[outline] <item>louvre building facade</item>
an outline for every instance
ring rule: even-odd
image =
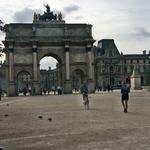
[[[143,54],[132,54],[124,55],[124,54],[119,52],[115,44],[113,39],[103,39],[99,41],[97,47],[94,47],[95,71],[95,82],[96,86],[106,87],[108,85],[116,87],[121,85],[123,81],[130,84],[130,79],[133,72],[134,67],[138,68],[138,72],[141,77],[141,83],[143,86],[145,81],[144,78],[144,72],[146,69],[150,69],[150,60],[149,58],[150,54],[143,51]]]

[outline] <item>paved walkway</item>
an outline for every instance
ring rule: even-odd
[[[47,96],[35,96],[4,98],[0,103],[0,147],[4,147],[5,150],[150,150],[150,93],[143,91],[133,91],[130,96],[129,107],[129,113],[123,113],[119,92],[90,94],[90,110],[84,110],[81,94],[54,96],[55,95]]]

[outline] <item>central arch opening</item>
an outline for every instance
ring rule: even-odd
[[[55,58],[50,56],[47,56],[43,58],[40,60],[40,70],[49,70],[51,67],[52,70],[56,69],[56,64],[57,66],[58,62]]]
[[[40,83],[41,91],[41,95],[43,94],[47,95],[45,94],[61,94],[59,93],[58,93],[58,89],[62,88],[62,78],[61,67],[61,63],[60,59],[54,56],[48,55],[44,56],[40,61]]]

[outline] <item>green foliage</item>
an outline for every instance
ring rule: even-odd
[[[4,22],[0,19],[0,31],[5,32],[5,26]],[[3,55],[4,50],[1,43],[0,44],[0,57],[4,56]]]
[[[145,82],[146,85],[150,86],[150,69],[146,69],[148,70],[145,70],[144,74]]]
[[[0,45],[0,57],[4,55],[2,54],[3,52],[3,48],[1,42]]]
[[[5,32],[5,26],[2,20],[0,20],[0,31]]]

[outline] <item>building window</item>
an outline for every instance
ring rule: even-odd
[[[118,73],[121,73],[121,68],[122,67],[118,66]]]
[[[126,63],[129,64],[131,63],[131,60],[126,60]]]
[[[133,66],[130,66],[130,71],[132,74],[133,70]]]
[[[131,70],[133,73],[134,66],[131,66]]]
[[[110,57],[114,56],[112,54],[112,50],[110,50],[109,55]]]
[[[141,84],[144,85],[144,78],[145,77],[141,76]]]
[[[124,72],[127,73],[127,66],[124,67]]]
[[[144,67],[142,66],[140,66],[140,73],[143,73],[144,71]]]
[[[113,66],[110,66],[110,73],[113,73],[114,71],[114,70]]]
[[[130,73],[131,69],[130,71],[130,66],[128,66],[127,69],[127,73]]]
[[[137,64],[137,60],[133,60],[133,63],[136,64]]]

